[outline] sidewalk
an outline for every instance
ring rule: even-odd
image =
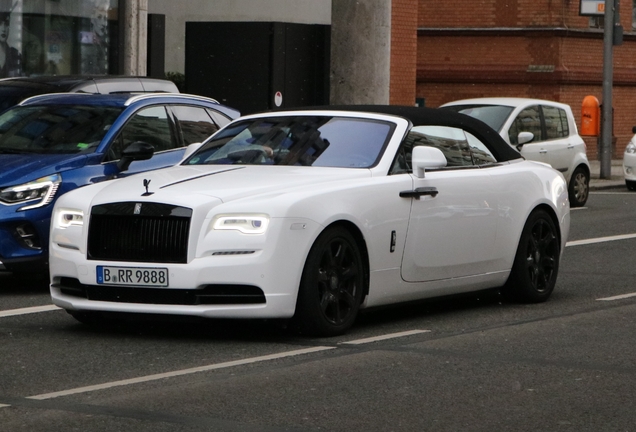
[[[613,159],[611,162],[611,178],[607,179],[600,179],[600,161],[596,160],[589,160],[591,170],[590,177],[590,190],[597,190],[617,188],[625,188],[625,184],[622,165],[622,159]]]

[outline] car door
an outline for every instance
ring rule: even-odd
[[[488,170],[479,167],[485,163],[486,153],[482,154],[481,158],[474,156],[466,135],[462,129],[433,126],[420,126],[412,129],[404,146],[429,145],[442,149],[448,164],[445,168],[427,171],[424,178],[419,178],[411,173],[415,189],[426,188],[437,193],[412,198],[411,209],[401,271],[403,280],[410,282],[421,282],[463,277],[486,273],[496,269],[497,256],[496,243],[498,216],[498,198]]]
[[[153,145],[155,152],[151,159],[133,162],[128,170],[116,176],[124,176],[143,171],[165,167],[173,165],[180,161],[185,150],[183,143],[178,138],[175,125],[165,106],[161,105],[154,105],[141,109],[133,114],[119,132],[107,149],[105,161],[111,164],[121,158],[123,150],[134,142],[141,141]]]
[[[567,115],[565,111],[558,107],[547,105],[542,105],[541,108],[545,125],[546,139],[544,145],[548,152],[548,162],[551,166],[564,174],[568,179],[571,174],[572,162],[576,153],[575,143],[570,142],[569,135],[570,135]]]
[[[539,105],[532,105],[524,108],[517,114],[508,128],[508,138],[510,143],[517,148],[526,159],[547,163],[549,163],[548,149],[549,145],[545,141],[543,130],[541,109]],[[522,132],[529,132],[534,135],[534,139],[526,143],[519,143],[518,136]]]

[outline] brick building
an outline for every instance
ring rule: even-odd
[[[390,85],[391,89],[389,103],[396,105],[402,104],[411,105],[414,101],[414,93],[416,88],[417,66],[417,51],[418,41],[417,32],[412,30],[418,27],[418,14],[413,12],[418,9],[418,0],[393,0],[391,14],[392,24],[391,28]]]
[[[580,0],[480,0],[476,1],[450,0],[443,2],[419,0],[417,18],[417,72],[415,97],[424,99],[426,106],[435,107],[452,100],[476,97],[501,96],[533,97],[553,100],[570,104],[580,125],[581,104],[586,95],[596,96],[602,104],[603,32],[599,25],[599,19],[579,15]],[[613,89],[615,156],[621,158],[626,144],[632,136],[631,130],[636,122],[636,35],[633,31],[632,12],[633,4],[624,0],[621,5],[621,23],[625,31],[623,44],[614,48],[614,85]],[[589,159],[598,158],[596,138],[586,138]],[[411,70],[411,62],[405,61],[404,70]],[[404,94],[404,88],[396,88],[395,94]],[[412,16],[405,21],[412,22]]]

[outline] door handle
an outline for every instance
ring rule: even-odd
[[[539,151],[540,154],[544,154],[547,153],[547,150],[543,149]]]
[[[434,187],[421,187],[414,190],[406,191],[401,191],[399,194],[400,197],[407,198],[414,198],[418,199],[422,196],[431,195],[429,196],[435,197],[440,192]]]

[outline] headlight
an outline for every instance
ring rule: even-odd
[[[626,147],[625,152],[626,153],[631,154],[636,153],[636,143],[635,145],[633,141],[630,141]]]
[[[27,210],[44,206],[50,203],[53,199],[62,180],[60,174],[55,174],[50,176],[44,177],[28,183],[7,188],[0,190],[0,201],[7,204],[14,204],[35,201],[34,203],[18,209],[20,211]]]
[[[83,221],[84,215],[83,211],[79,210],[71,209],[61,208],[57,209],[53,219],[55,227],[63,229],[73,226],[83,226]]]
[[[237,230],[245,234],[262,234],[266,232],[269,222],[269,216],[264,214],[228,214],[224,215],[217,215],[212,222],[212,228],[215,230]]]

